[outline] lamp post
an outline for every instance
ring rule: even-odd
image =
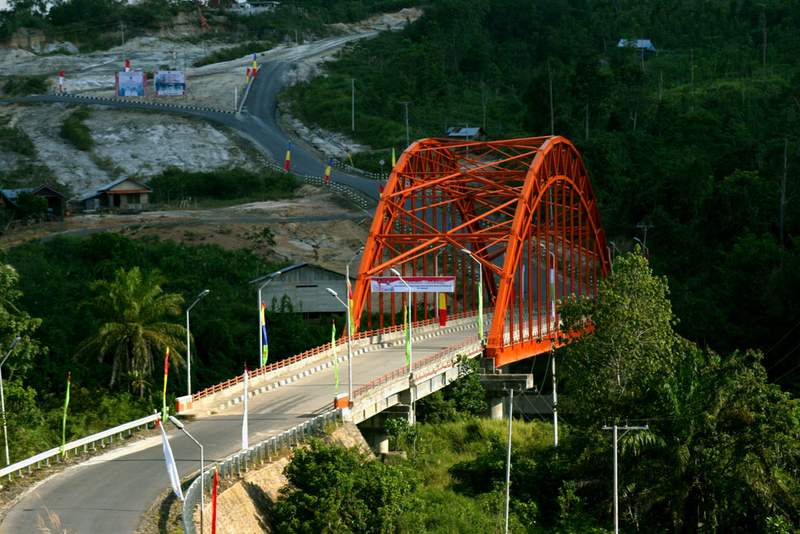
[[[614,512],[614,533],[619,534],[618,493],[618,441],[627,434],[630,430],[648,430],[650,425],[638,426],[621,426],[615,425],[613,426],[603,426],[602,430],[613,430],[613,465],[614,473],[613,477],[614,495],[614,500],[613,504]],[[618,433],[619,430],[625,430],[621,436]]]
[[[479,314],[478,321],[479,333],[479,337],[482,342],[483,338],[483,331],[482,288],[482,270],[483,270],[481,262],[467,249],[461,249],[462,252],[469,256],[472,260],[478,264],[479,268]]]
[[[408,341],[409,363],[409,373],[411,373],[413,369],[413,358],[411,344],[411,322],[412,317],[411,310],[411,288],[396,269],[390,268],[389,270],[396,276],[400,279],[400,280],[406,287],[408,291],[407,293],[408,295],[407,299],[408,301],[408,326],[409,332]]]
[[[193,304],[187,308],[186,315],[187,350],[187,387],[188,391],[187,395],[192,396],[191,377],[191,359],[190,336],[190,310],[203,298],[209,293],[208,288],[199,294]]]
[[[200,454],[201,468],[200,472],[201,482],[201,534],[203,531],[204,501],[204,493],[205,489],[204,482],[204,451],[203,447],[185,428],[184,424],[175,417],[170,414],[169,420],[195,443],[200,447]]]
[[[20,337],[16,337],[12,342],[6,355],[0,362],[0,403],[2,407],[3,430],[4,436],[5,448],[6,466],[10,465],[10,459],[7,434],[6,418],[4,402],[3,384],[2,375],[2,366],[14,350],[20,339]]]
[[[648,248],[643,241],[636,237],[632,238],[636,241],[642,246],[643,250],[643,254],[649,261],[649,253]]]
[[[352,361],[351,338],[349,334],[350,323],[349,318],[349,305],[344,303],[338,296],[337,292],[330,288],[326,288],[326,291],[330,294],[347,309],[348,317],[347,325],[348,331],[347,341],[348,355],[348,403],[352,402]]]
[[[258,288],[258,296],[257,309],[259,315],[261,313],[262,299],[262,289],[268,285],[269,283],[282,274],[281,270],[269,275],[268,279]],[[257,362],[261,363],[261,354],[263,351],[262,345],[263,341],[261,328],[259,328],[259,345],[260,350]]]
[[[551,348],[551,371],[553,390],[553,406],[554,428],[554,445],[558,446],[558,425],[557,406],[556,367],[554,350],[553,352]],[[543,242],[539,245],[552,256],[552,263],[550,269],[550,282],[551,304],[550,308],[551,320],[555,321],[555,279],[556,257],[555,252],[547,250]]]

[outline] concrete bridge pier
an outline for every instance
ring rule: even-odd
[[[488,414],[490,418],[495,420],[502,419],[504,415],[504,400],[509,394],[509,390],[522,391],[534,388],[533,374],[503,374],[503,368],[494,368],[494,359],[488,358],[481,358],[480,365],[480,382],[486,391],[488,406],[489,404]]]
[[[384,454],[389,452],[389,437],[384,431],[385,422],[390,419],[397,418],[404,418],[412,425],[414,421],[414,413],[411,403],[407,404],[399,404],[392,406],[368,419],[363,421],[357,425],[362,435],[373,450],[378,454]]]

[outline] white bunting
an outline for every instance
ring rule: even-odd
[[[161,428],[163,450],[166,462],[168,474],[173,490],[177,497],[182,501],[184,500],[180,484],[180,479],[174,457],[165,432],[163,422],[159,421],[157,425]]]

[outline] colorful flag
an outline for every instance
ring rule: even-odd
[[[265,319],[265,314],[266,304],[262,301],[260,320],[262,332],[262,358],[261,365],[262,367],[266,365],[268,358],[268,342],[266,326]]]
[[[349,334],[351,338],[354,334],[354,316],[353,318],[354,303],[353,294],[351,284],[348,277],[347,283],[349,312]]]
[[[484,332],[483,325],[483,298],[482,283],[479,283],[478,292],[478,300],[479,322],[479,339],[483,339]],[[480,268],[482,269],[482,265]]]
[[[125,72],[129,72],[130,70],[130,64],[129,60],[126,59],[125,62]]]
[[[246,84],[250,83],[249,82],[250,74],[250,69],[248,66],[246,73]]]
[[[255,52],[253,55],[253,70],[255,71],[257,67],[257,63],[256,54]]]
[[[163,423],[158,425],[161,429],[163,453],[164,453],[169,478],[174,492],[181,501],[184,499],[181,488],[180,479],[174,457],[166,435]]]
[[[219,480],[218,473],[218,469],[215,469],[214,474],[214,480],[212,492],[212,513],[211,524],[212,534],[216,534],[216,523],[217,501],[217,493]]]
[[[245,365],[244,378],[243,412],[242,439],[242,449],[247,451],[248,447],[248,381],[249,373]]]
[[[410,367],[411,361],[411,342],[410,319],[410,311],[409,306],[404,306],[404,319],[405,337],[406,343],[405,350],[406,362],[406,366]]]
[[[254,67],[252,71],[252,75],[254,79],[255,78],[257,77],[257,68]]]
[[[446,297],[445,293],[439,293],[439,301],[438,305],[439,309],[439,322],[440,326],[446,326],[447,309],[446,306]]]
[[[65,450],[65,434],[67,414],[70,395],[71,375],[71,371],[68,375],[68,380],[66,392],[66,396],[64,408],[62,428],[62,446],[61,453],[63,457]]]
[[[379,198],[383,198],[382,197],[384,190],[384,185],[380,183],[379,184]]]
[[[330,157],[329,160],[328,164],[326,168],[324,181],[324,185],[327,185],[329,181],[332,165],[332,157]]]
[[[333,355],[334,368],[335,378],[335,395],[338,394],[339,375],[338,374],[338,359],[336,349],[336,333],[335,320],[332,320],[332,329],[331,344]]]
[[[168,372],[169,358],[169,347],[167,347],[166,352],[164,364],[164,379],[163,384],[162,407],[162,419],[165,423],[167,419],[166,391],[167,387]]]
[[[62,92],[62,89],[64,81],[64,75],[63,70],[60,70],[59,79],[59,92]]]
[[[550,284],[551,306],[551,319],[554,320],[555,318],[555,298],[556,300],[555,291],[555,257],[553,257],[551,266],[550,271]]]
[[[392,167],[393,169],[396,164],[395,148],[393,146],[392,149]]]
[[[352,157],[349,151],[349,147],[346,146],[346,150],[351,166],[351,167],[355,167],[354,166],[353,162]]]
[[[290,159],[291,147],[291,143],[289,140],[287,151],[285,163],[285,170],[289,171],[290,167]]]

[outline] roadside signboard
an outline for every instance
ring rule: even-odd
[[[455,288],[455,277],[413,277],[409,276],[403,278],[408,285],[408,288],[399,277],[374,277],[370,278],[371,292],[405,293],[409,291],[409,286],[412,293],[453,293]]]
[[[186,92],[186,82],[185,71],[155,71],[154,76],[154,88],[156,96],[185,96]]]
[[[129,72],[115,72],[115,88],[117,97],[147,97],[146,73],[139,71],[131,71]]]

